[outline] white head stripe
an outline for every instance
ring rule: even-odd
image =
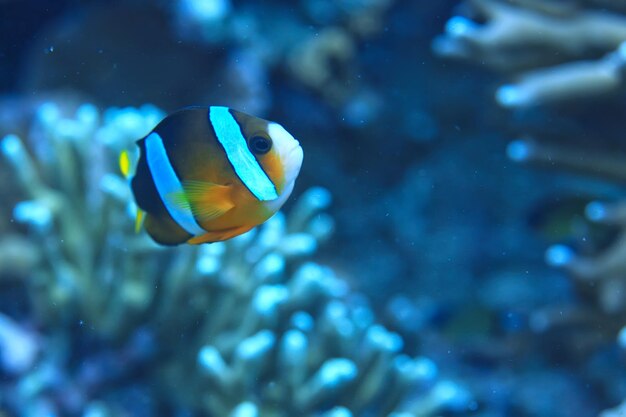
[[[147,163],[157,190],[160,197],[167,210],[176,223],[190,234],[195,236],[206,233],[197,223],[191,211],[188,207],[176,207],[166,196],[176,193],[184,192],[183,188],[169,160],[161,137],[156,132],[152,132],[145,140],[145,144]]]
[[[248,148],[246,140],[243,136],[240,128],[237,122],[226,107],[213,106],[209,108],[209,119],[215,131],[218,140],[225,150],[226,154],[238,177],[243,183],[258,200],[263,201],[273,200],[279,197],[274,185],[260,166],[254,156]]]

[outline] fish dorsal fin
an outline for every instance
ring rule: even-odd
[[[131,166],[131,162],[129,154],[127,150],[123,150],[120,154],[118,164],[119,162],[119,167],[121,172],[125,178],[129,178],[130,174]]]
[[[184,191],[177,193],[173,193],[167,196],[172,204],[182,209],[189,209],[199,220],[211,220],[219,217],[234,207],[231,197],[231,187],[203,181],[186,181],[182,183]]]

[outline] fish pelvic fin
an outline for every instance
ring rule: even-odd
[[[199,219],[204,221],[216,219],[230,210],[235,206],[231,198],[231,187],[208,182],[198,181],[185,181],[183,184],[183,191],[169,194],[167,197],[170,203],[181,209],[189,209]]]

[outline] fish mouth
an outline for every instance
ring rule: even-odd
[[[296,144],[287,152],[288,157],[291,157],[293,153],[298,151],[302,152],[302,149],[298,141],[296,141]]]
[[[303,152],[302,147],[298,144],[292,148],[288,153],[288,159],[290,163],[295,164],[297,163],[298,167],[301,165],[303,157]]]
[[[298,175],[302,164],[303,158],[303,151],[299,143],[292,148],[288,151],[287,156],[284,161],[285,167],[285,178],[287,182],[293,181]]]

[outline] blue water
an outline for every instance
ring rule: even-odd
[[[626,262],[624,258],[624,116],[623,59],[626,37],[626,7],[609,2],[533,1],[473,1],[343,0],[253,1],[249,0],[95,1],[0,0],[0,301],[0,414],[11,416],[364,416],[526,416],[589,417],[617,407],[626,397]],[[226,242],[199,246],[159,247],[142,231],[134,233],[136,208],[127,181],[118,169],[118,152],[129,150],[167,114],[188,105],[231,107],[281,124],[300,141],[305,157],[294,191],[281,213],[254,231]],[[561,27],[565,39],[551,31]]]

